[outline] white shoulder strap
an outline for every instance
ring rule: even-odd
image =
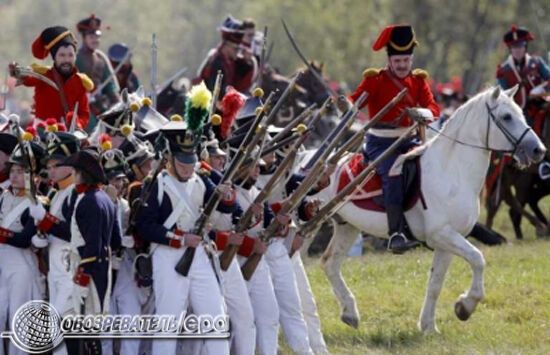
[[[24,211],[26,209],[30,206],[30,200],[28,199],[24,199],[24,200],[20,202],[17,206],[8,213],[2,221],[1,226],[3,228],[9,229],[11,225]]]

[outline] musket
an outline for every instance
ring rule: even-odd
[[[285,137],[297,126],[305,120],[308,116],[312,114],[312,112],[316,106],[316,103],[314,103],[308,107],[304,110],[296,117],[290,122],[267,143],[266,148],[267,149],[276,144],[280,140]]]
[[[253,140],[256,131],[261,122],[264,117],[265,110],[263,109],[258,111],[252,125],[243,140],[235,156],[221,178],[220,185],[232,180],[237,171],[244,159],[245,155],[251,149],[250,144]],[[221,198],[220,193],[213,193],[210,197],[202,211],[200,216],[197,220],[194,227],[194,234],[202,236],[204,229],[206,226],[212,213],[217,206]],[[183,255],[178,262],[175,267],[176,272],[186,277],[188,274],[193,260],[196,249],[188,246]],[[274,94],[275,93],[271,92],[264,104],[264,108],[268,106],[273,98]]]
[[[183,67],[172,75],[159,86],[156,91],[157,95],[158,95],[163,91],[174,81],[183,75],[188,69],[187,67]]]
[[[340,127],[335,127],[331,133],[336,131],[337,133],[333,135],[333,139],[330,143],[317,157],[317,159],[308,171],[308,173],[304,179],[296,189],[282,205],[279,214],[283,215],[289,213],[297,207],[303,198],[317,182],[326,166],[326,161],[328,157],[344,136],[346,132]],[[241,268],[241,271],[245,280],[249,281],[263,256],[260,254],[252,254]],[[260,237],[264,241],[268,240],[282,227],[276,217],[272,222],[263,232]],[[357,115],[358,110],[355,110],[350,119]]]
[[[153,103],[152,107],[156,109],[157,105],[157,93],[156,89],[157,81],[157,51],[156,34],[154,33],[152,34],[151,57],[151,73],[150,78],[151,94],[151,98]]]
[[[144,180],[143,187],[137,200],[133,201],[131,208],[129,219],[128,227],[126,231],[125,235],[133,235],[135,231],[137,217],[140,213],[143,207],[147,207],[147,202],[153,190],[153,185],[161,171],[164,169],[165,161],[165,154],[163,154],[164,147],[163,144],[164,143],[162,135],[159,135],[155,143],[155,149],[160,155],[160,160],[154,170],[149,181]]]
[[[252,207],[253,205],[262,204],[270,195],[273,189],[280,180],[291,168],[296,156],[298,149],[304,142],[307,137],[307,130],[301,134],[301,137],[297,140],[288,154],[279,165],[269,180],[240,219],[235,231],[237,233],[242,233],[250,227],[251,220],[254,215]],[[240,246],[238,245],[228,245],[221,254],[220,259],[220,265],[223,271],[227,270],[229,266]]]
[[[210,104],[208,118],[207,122],[210,122],[215,110],[219,95],[220,95],[221,87],[223,79],[223,74],[221,70],[218,70],[212,94],[212,98]]]
[[[419,123],[416,122],[394,142],[378,157],[372,162],[358,175],[347,185],[341,190],[325,205],[316,213],[314,217],[300,226],[297,234],[299,234],[303,237],[310,237],[312,232],[316,229],[318,225],[323,223],[327,220],[343,206],[347,202],[354,191],[361,186],[362,186],[376,174],[375,168],[398,148],[418,127]],[[290,253],[291,258],[296,250],[293,250]]]
[[[321,145],[314,154],[307,162],[302,168],[302,169],[307,171],[313,166],[326,149],[334,143],[336,136],[346,132],[345,131],[353,124],[353,119],[357,114],[361,106],[366,99],[368,93],[363,92],[359,98],[355,101],[354,105],[345,112],[343,114],[338,124],[325,139]]]
[[[313,75],[324,88],[330,93],[332,97],[338,97],[338,94],[327,84],[325,80],[310,63],[304,55],[297,44],[295,39],[284,20],[285,19],[281,19],[285,32],[290,41],[292,46],[296,52],[303,62]]]
[[[274,145],[264,149],[261,154],[262,158],[284,147],[289,145],[297,139],[298,139],[303,135],[302,131],[299,126],[294,129],[293,130],[292,134],[282,139]],[[308,123],[305,130],[309,133],[313,128],[317,122],[321,117],[320,115],[314,115]],[[244,162],[243,165],[247,165],[247,162]]]
[[[268,28],[269,27],[265,26],[262,41],[262,49],[260,58],[259,69],[258,77],[257,82],[257,87],[261,87],[262,83],[263,72],[265,67],[266,53],[266,45]]]
[[[268,114],[264,124],[260,128],[260,129],[256,134],[255,141],[256,139],[255,145],[263,138],[263,134],[265,134],[269,125],[275,121],[276,115],[288,97],[295,86],[297,81],[301,74],[299,71],[294,77],[289,84],[285,89],[278,100]],[[247,161],[250,156],[252,149],[250,149],[244,157],[243,161]]]
[[[364,136],[367,131],[376,124],[396,105],[400,102],[407,93],[407,88],[404,88],[391,100],[379,111],[359,130],[341,147],[338,150],[329,160],[329,164],[336,164],[343,155],[348,151],[355,151],[361,145]]]

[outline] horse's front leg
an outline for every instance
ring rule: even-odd
[[[478,249],[461,235],[449,226],[443,229],[438,235],[434,237],[430,244],[436,249],[441,249],[463,258],[470,264],[473,274],[471,287],[468,291],[460,296],[455,304],[455,313],[459,319],[464,321],[468,319],[474,311],[477,305],[484,297],[484,290],[483,273],[485,266],[485,261],[483,255],[479,249]]]
[[[441,249],[435,249],[431,268],[424,302],[419,319],[418,326],[421,331],[426,333],[433,332],[439,332],[436,326],[435,321],[436,305],[445,277],[445,275],[452,260],[453,255],[450,253]]]
[[[359,327],[359,313],[357,307],[355,298],[342,277],[341,270],[341,266],[346,257],[349,250],[358,237],[359,231],[349,224],[339,224],[334,221],[334,233],[329,245],[321,258],[321,264],[332,286],[333,291],[337,298],[342,308],[341,320],[345,323],[355,328]]]

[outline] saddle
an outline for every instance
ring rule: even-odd
[[[404,207],[405,211],[409,210],[417,203],[420,198],[425,209],[426,207],[421,190],[421,173],[420,169],[419,158],[422,153],[423,149],[417,149],[418,151],[413,154],[408,153],[399,157],[390,171],[390,175],[401,175],[404,180],[405,197],[404,202]],[[371,211],[385,212],[381,178],[377,173],[373,177],[361,186],[350,196],[349,200],[359,208]],[[350,160],[341,167],[338,175],[338,180],[337,191],[340,191],[365,169],[369,166],[364,162],[362,153],[357,153],[352,156]]]

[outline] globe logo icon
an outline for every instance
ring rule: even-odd
[[[25,303],[17,310],[12,321],[12,339],[19,348],[30,353],[40,353],[45,352],[54,348],[62,341],[61,318],[57,310],[45,301],[36,300]]]

